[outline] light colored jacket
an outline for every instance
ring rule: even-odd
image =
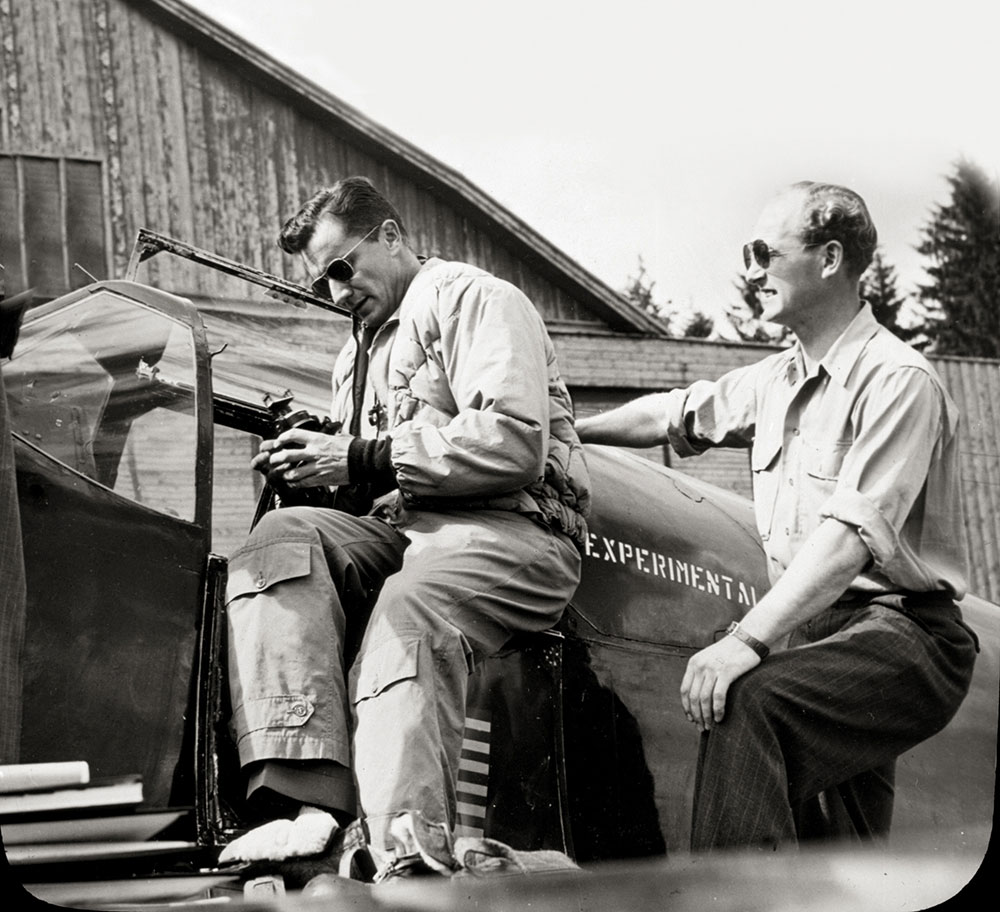
[[[555,352],[539,313],[517,287],[467,264],[430,259],[408,288],[396,314],[377,332],[370,349],[368,400],[381,404],[379,428],[362,415],[361,434],[370,437],[386,431],[392,437],[391,458],[404,506],[418,509],[502,509],[530,515],[583,543],[590,500],[589,478],[581,446],[574,427],[572,403],[558,368]],[[334,379],[334,417],[349,423],[351,374],[358,342],[352,340],[338,359]]]

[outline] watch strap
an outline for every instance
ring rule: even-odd
[[[754,650],[760,658],[762,660],[766,659],[770,651],[767,645],[741,628],[738,621],[732,621],[726,631],[727,635],[733,636]]]

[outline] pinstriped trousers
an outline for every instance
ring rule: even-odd
[[[788,649],[774,654],[731,686],[724,721],[702,735],[696,779],[691,842],[692,851],[753,846],[772,849],[799,841],[798,810],[825,791],[855,782],[879,785],[873,792],[889,805],[867,809],[878,829],[887,830],[891,811],[891,782],[895,758],[943,728],[956,712],[969,688],[977,644],[954,602],[940,595],[882,597],[877,602],[839,602],[796,631]]]

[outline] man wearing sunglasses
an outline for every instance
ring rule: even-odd
[[[334,365],[331,417],[342,422],[343,432],[332,436],[294,428],[263,444],[252,466],[291,488],[351,487],[368,501],[354,514],[337,509],[292,506],[267,513],[230,562],[228,608],[233,725],[250,798],[265,819],[307,806],[326,809],[343,824],[361,812],[374,862],[384,875],[428,863],[399,832],[400,817],[434,835],[448,865],[443,825],[455,824],[457,774],[464,726],[467,676],[478,660],[498,651],[514,633],[544,630],[556,622],[578,583],[589,499],[587,470],[551,342],[537,310],[517,288],[472,266],[416,256],[397,210],[364,178],[348,178],[316,194],[282,229],[279,243],[286,252],[300,256],[316,286],[354,314],[354,334]],[[232,857],[253,857],[239,848]]]
[[[773,586],[738,624],[689,660],[679,696],[687,716],[702,732],[692,825],[693,850],[741,846],[769,848],[820,835],[885,836],[891,820],[894,758],[944,727],[960,705],[969,685],[977,645],[956,604],[966,590],[965,533],[960,500],[956,409],[928,361],[878,324],[859,295],[859,280],[876,251],[876,231],[862,198],[844,187],[803,181],[765,206],[751,242],[742,249],[747,280],[757,289],[765,319],[784,325],[796,335],[793,347],[712,381],[645,397],[577,423],[582,441],[644,447],[668,443],[683,457],[719,446],[750,448],[757,522]]]

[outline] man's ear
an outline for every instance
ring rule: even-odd
[[[832,240],[825,243],[824,247],[822,265],[822,275],[824,278],[833,276],[845,267],[844,252],[843,246],[841,242],[836,240]]]
[[[381,237],[391,251],[399,248],[405,245],[402,233],[396,221],[390,218],[383,221],[381,228]]]

